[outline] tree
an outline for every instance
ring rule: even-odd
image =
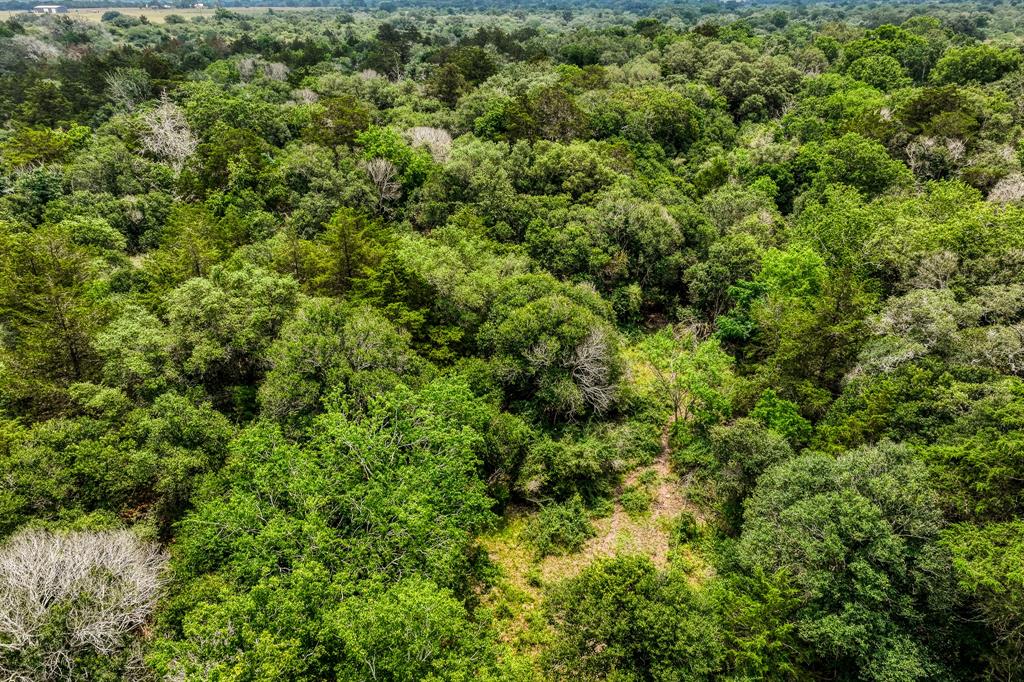
[[[549,598],[547,609],[548,619],[555,628],[555,642],[543,661],[554,676],[572,675],[584,680],[601,680],[613,675],[626,679],[660,680],[707,680],[719,667],[723,651],[718,623],[701,596],[690,588],[682,576],[658,572],[648,558],[641,557],[623,557],[609,560],[600,560],[589,566],[578,576],[559,585]]]
[[[470,620],[464,606],[451,592],[419,578],[410,577],[380,593],[347,600],[331,620],[343,647],[345,661],[338,666],[338,679],[356,681],[369,679],[392,680],[415,680],[435,677],[468,679],[477,677],[493,663],[487,640],[488,632]]]
[[[0,506],[5,512],[0,522],[0,535],[29,520],[54,521],[102,512],[151,522],[165,539],[186,508],[201,476],[218,468],[225,458],[227,443],[234,431],[226,418],[207,404],[197,402],[172,392],[163,393],[148,406],[134,406],[121,391],[93,384],[75,384],[69,391],[76,417],[42,421],[24,430],[23,437],[0,451],[0,462],[7,473],[7,482],[0,489]]]
[[[671,408],[673,421],[684,422],[692,419],[699,428],[705,428],[728,416],[731,405],[731,393],[735,379],[732,373],[732,361],[715,340],[699,341],[691,330],[667,326],[656,333],[646,337],[634,351],[644,371],[649,373],[650,389],[656,399],[667,402]]]
[[[7,171],[24,170],[36,165],[60,161],[66,158],[68,154],[88,140],[90,132],[85,126],[72,125],[67,131],[59,129],[43,128],[17,127],[12,134],[0,143],[0,163]]]
[[[322,411],[324,401],[331,392],[344,388],[354,400],[364,402],[381,392],[393,388],[400,382],[415,384],[425,365],[409,347],[408,335],[395,328],[383,315],[371,308],[349,308],[327,299],[312,299],[303,303],[292,320],[283,326],[280,336],[269,349],[267,355],[270,369],[258,392],[262,414],[282,424],[305,424],[308,416]]]
[[[144,70],[130,67],[121,67],[106,74],[105,79],[109,98],[117,109],[128,112],[134,111],[137,106],[149,98],[151,86],[149,76]]]
[[[76,532],[60,534],[28,529],[8,539],[0,549],[0,670],[8,679],[68,679],[79,676],[115,677],[135,680],[141,665],[137,636],[155,608],[162,586],[165,557],[154,544],[141,541],[129,531]]]
[[[793,457],[793,451],[787,442],[777,433],[749,418],[744,418],[727,425],[714,426],[708,433],[707,446],[715,469],[715,493],[723,513],[723,519],[727,529],[737,533],[742,526],[743,510],[746,502],[762,474],[770,468]]]
[[[166,301],[168,325],[174,340],[172,355],[184,373],[200,381],[222,400],[226,399],[232,387],[249,385],[264,372],[266,360],[265,353],[297,303],[298,285],[292,278],[278,276],[252,266],[240,270],[214,269],[208,278],[193,278],[169,293]]]
[[[490,318],[480,334],[484,347],[492,351],[496,373],[515,398],[532,400],[552,417],[577,417],[591,411],[599,414],[609,409],[615,398],[619,367],[617,340],[615,333],[601,315],[597,296],[583,289],[564,287],[545,277],[526,276],[510,283],[493,306]]]
[[[862,57],[851,63],[847,69],[847,74],[880,90],[887,91],[909,86],[912,82],[902,65],[893,57],[889,55],[872,55]]]
[[[128,396],[138,399],[148,399],[160,394],[178,380],[171,358],[173,338],[162,323],[144,308],[130,305],[123,313],[95,336],[93,343],[96,352],[104,358],[102,376],[107,385],[122,389]]]
[[[734,234],[715,241],[709,249],[706,259],[688,268],[684,274],[690,300],[697,309],[703,312],[712,320],[728,310],[730,304],[729,291],[731,286],[741,280],[749,278],[758,268],[760,256],[760,247],[752,236],[745,234]]]
[[[822,192],[828,184],[841,183],[852,186],[870,198],[889,190],[910,184],[913,176],[905,165],[892,158],[882,144],[855,133],[848,133],[842,137],[830,140],[822,145],[806,145],[801,150],[796,163],[804,182],[817,186]]]
[[[72,105],[65,94],[63,84],[59,81],[47,78],[40,78],[31,84],[26,91],[18,112],[20,119],[30,125],[39,126],[54,127],[71,118]]]
[[[996,46],[984,44],[980,45],[949,48],[937,62],[930,75],[932,81],[941,85],[952,83],[967,85],[971,83],[987,83],[997,80],[1020,66],[1022,58],[1018,51],[1001,49]]]
[[[364,166],[367,174],[376,188],[378,197],[377,208],[378,213],[382,213],[388,204],[400,198],[402,187],[398,177],[398,171],[394,164],[383,158],[375,158],[366,162]]]
[[[124,237],[100,218],[78,218],[47,225],[33,232],[0,233],[4,246],[0,262],[0,311],[13,334],[6,335],[2,349],[4,360],[0,370],[6,377],[6,399],[31,405],[45,413],[56,406],[53,402],[70,383],[91,378],[100,362],[90,346],[90,338],[102,324],[106,314],[103,302],[91,293],[96,281],[102,281],[123,258]]]
[[[491,411],[459,381],[438,380],[415,392],[403,386],[371,398],[363,411],[338,400],[315,423],[302,446],[286,440],[275,425],[265,422],[250,427],[232,445],[232,457],[189,517],[182,522],[177,552],[177,573],[183,580],[178,609],[172,610],[157,649],[157,668],[165,672],[182,671],[191,676],[233,671],[286,679],[306,679],[337,675],[359,679],[376,665],[400,679],[445,665],[451,650],[438,648],[441,640],[459,651],[476,650],[477,634],[460,613],[460,600],[468,596],[474,565],[474,535],[493,519],[485,484],[477,475]],[[436,630],[395,638],[399,615]],[[469,670],[487,662],[469,655],[457,664]],[[231,626],[238,617],[250,624],[245,629]],[[213,594],[205,586],[224,585]]]
[[[320,99],[313,107],[313,116],[306,133],[307,139],[331,149],[334,157],[335,167],[339,167],[341,156],[340,147],[351,146],[355,141],[359,133],[365,130],[371,123],[370,112],[365,103],[350,95]]]
[[[158,158],[167,161],[176,173],[180,173],[185,164],[198,148],[199,142],[192,132],[181,109],[164,92],[157,107],[143,115],[142,120],[145,130],[142,139],[143,148]]]
[[[1024,563],[1024,524],[1020,520],[979,526],[961,523],[944,531],[943,543],[952,553],[958,581],[962,589],[973,598],[972,608],[994,635],[996,644],[983,655],[990,665],[988,675],[1015,675],[1024,661],[1024,622],[1021,618],[1024,596],[1021,568]]]
[[[468,83],[461,71],[455,64],[447,63],[439,66],[433,71],[427,84],[427,93],[445,104],[448,108],[453,109],[468,88]]]
[[[808,655],[800,640],[794,616],[800,607],[800,592],[783,569],[771,575],[756,569],[750,574],[730,573],[710,588],[715,596],[722,620],[722,627],[726,651],[725,669],[739,678],[791,680],[804,679],[810,674],[806,666]]]
[[[953,661],[957,652],[950,650],[942,627],[955,604],[950,558],[937,544],[943,523],[935,492],[928,484],[926,468],[912,457],[908,449],[889,443],[847,452],[837,458],[820,454],[807,454],[774,466],[761,479],[746,508],[739,550],[742,563],[769,573],[785,569],[802,594],[801,606],[794,616],[798,634],[816,655],[813,667],[824,673],[853,673],[869,679],[925,679],[943,672],[943,657]]]
[[[317,255],[321,271],[314,281],[322,291],[335,295],[342,295],[351,288],[353,281],[366,275],[370,268],[379,261],[381,252],[378,236],[380,230],[379,226],[350,209],[339,209],[326,224],[323,232],[317,237],[315,244],[320,247]]]

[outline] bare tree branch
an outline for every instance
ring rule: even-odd
[[[14,536],[0,551],[0,680],[72,679],[75,659],[90,651],[103,656],[121,654],[131,643],[131,637],[144,623],[154,608],[160,591],[166,558],[156,545],[141,541],[129,531],[57,533],[31,529]],[[64,632],[55,638],[55,624]]]
[[[161,103],[142,118],[147,130],[142,140],[144,149],[157,157],[168,161],[176,172],[180,172],[188,158],[195,152],[198,142],[179,107],[164,92],[161,97]]]

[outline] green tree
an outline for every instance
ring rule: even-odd
[[[723,649],[719,623],[701,595],[689,587],[683,576],[658,572],[648,558],[623,557],[595,562],[577,576],[559,585],[548,598],[547,615],[555,628],[555,641],[543,660],[554,676],[572,675],[584,680],[601,680],[610,678],[648,680],[699,680],[711,678],[721,664]]]
[[[1003,49],[996,46],[984,44],[974,46],[952,47],[943,54],[931,72],[931,80],[940,85],[954,83],[962,85],[973,83],[987,83],[997,80],[1020,66],[1023,58],[1018,51]]]
[[[736,380],[732,372],[733,360],[715,340],[698,341],[691,331],[667,326],[656,333],[647,336],[630,352],[639,366],[634,372],[634,381],[651,393],[655,400],[666,403],[672,409],[672,419],[684,422],[690,420],[703,429],[729,416],[732,394]]]
[[[436,381],[415,393],[404,386],[372,398],[364,411],[338,403],[318,418],[303,446],[286,441],[277,427],[265,422],[247,429],[235,442],[217,483],[206,488],[195,512],[183,521],[175,558],[182,583],[154,654],[158,671],[182,670],[191,677],[217,672],[298,680],[336,675],[360,678],[375,662],[396,679],[404,679],[456,660],[451,647],[475,649],[479,640],[452,594],[467,595],[473,574],[474,535],[492,520],[491,503],[477,470],[490,410],[459,381]],[[437,630],[437,638],[422,630],[413,638],[395,639],[394,623],[399,612]],[[487,662],[470,654],[457,663],[472,669]],[[250,624],[245,628],[230,627],[238,617]]]
[[[1024,523],[1016,521],[978,526],[961,523],[944,531],[943,543],[951,551],[959,585],[972,599],[972,607],[985,625],[993,633],[996,644],[983,655],[990,665],[987,675],[1015,675],[1022,665],[1024,626],[1021,617],[1024,607],[1024,576],[1021,571],[1024,564]]]
[[[943,524],[937,496],[929,484],[926,469],[903,447],[886,444],[850,451],[838,457],[809,453],[778,465],[764,474],[747,506],[739,551],[743,564],[770,572],[786,569],[802,595],[801,606],[794,616],[799,636],[815,654],[814,667],[825,673],[872,679],[927,679],[944,672],[943,658],[957,654],[949,649],[941,623],[947,622],[955,603],[950,557],[936,544]]]
[[[341,296],[351,288],[353,280],[364,276],[379,260],[381,253],[381,242],[376,238],[381,228],[350,209],[339,209],[326,224],[323,231],[313,243],[319,247],[315,256],[320,273],[314,279],[314,285],[322,292]]]
[[[338,679],[355,681],[366,680],[476,679],[493,664],[493,652],[489,648],[489,637],[493,635],[479,624],[471,621],[462,602],[451,592],[423,579],[412,577],[401,581],[380,594],[346,600],[330,621],[343,647],[344,659],[337,669]]]
[[[620,363],[616,331],[606,322],[604,305],[593,291],[561,285],[547,276],[524,276],[508,283],[493,305],[490,318],[480,333],[482,345],[493,354],[494,370],[507,387],[513,399],[532,401],[541,410],[553,417],[572,417],[594,412],[599,414],[609,409],[615,401]]]
[[[371,112],[365,103],[349,94],[320,100],[314,105],[311,120],[305,134],[306,138],[331,150],[336,168],[340,165],[341,153],[340,148],[352,145],[359,134],[371,124]]]
[[[111,271],[124,260],[125,238],[101,218],[75,218],[44,226],[34,232],[15,232],[0,228],[3,250],[0,262],[0,314],[9,332],[4,335],[0,368],[5,380],[4,399],[21,405],[22,409],[44,413],[59,408],[62,393],[71,383],[91,378],[100,364],[89,341],[108,313],[103,294]]]
[[[292,319],[283,326],[279,337],[266,352],[270,368],[258,391],[262,414],[280,424],[305,425],[310,416],[321,411],[330,392],[344,389],[356,401],[365,402],[375,395],[394,387],[401,381],[413,386],[426,366],[409,347],[408,335],[395,328],[384,316],[372,308],[350,308],[328,299],[311,299],[303,302]]]
[[[193,278],[169,293],[166,300],[168,325],[174,341],[172,355],[186,376],[199,381],[222,401],[229,399],[236,386],[246,390],[261,378],[266,367],[266,353],[281,327],[291,314],[297,302],[298,286],[291,278],[278,276],[253,266],[238,270],[214,267],[209,278]]]

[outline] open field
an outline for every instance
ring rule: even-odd
[[[210,17],[215,13],[215,8],[211,7],[200,9],[187,8],[181,9],[175,8],[110,7],[106,8],[70,8],[66,16],[98,23],[104,13],[110,11],[117,11],[129,16],[139,17],[145,16],[153,23],[164,23],[167,16],[176,15],[189,19],[196,17]],[[280,8],[276,7],[253,7],[249,8],[231,8],[232,12],[242,14],[263,15],[271,8],[276,12],[301,12],[321,8],[299,7]],[[5,10],[0,12],[0,20],[5,20],[13,16],[26,14],[29,12]]]

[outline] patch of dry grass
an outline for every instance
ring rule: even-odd
[[[671,470],[669,436],[671,419],[662,434],[660,455],[652,464],[636,469],[625,478],[617,493],[634,486],[643,486],[651,496],[651,507],[646,513],[630,515],[616,497],[611,515],[592,521],[596,534],[586,542],[580,551],[562,555],[548,556],[538,561],[532,548],[521,535],[535,512],[521,508],[509,509],[500,527],[480,540],[493,562],[500,569],[501,577],[485,597],[485,603],[495,610],[501,630],[501,639],[517,651],[529,656],[537,656],[550,632],[541,611],[544,587],[575,576],[596,560],[627,554],[648,556],[660,570],[671,565],[688,573],[691,585],[696,586],[713,575],[710,565],[692,547],[672,548],[673,529],[681,514],[687,512],[694,515],[700,525],[705,523],[704,515],[689,499],[687,493],[688,483]]]
[[[595,521],[596,536],[588,540],[580,552],[563,556],[548,556],[539,565],[540,574],[543,582],[553,582],[577,575],[584,568],[599,558],[609,558],[619,554],[647,555],[658,568],[666,568],[669,562],[672,526],[682,512],[686,510],[700,518],[699,511],[687,500],[682,482],[670,469],[666,458],[660,458],[652,465],[634,471],[625,481],[626,486],[636,485],[645,472],[653,471],[656,475],[652,491],[652,507],[646,515],[632,516],[616,501],[612,515]]]

